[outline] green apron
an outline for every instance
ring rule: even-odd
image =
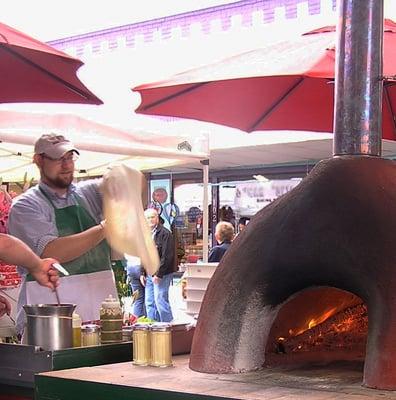
[[[110,248],[105,239],[97,245],[97,246],[78,258],[62,264],[71,276],[60,277],[60,285],[58,289],[60,299],[62,303],[70,303],[77,304],[76,312],[81,315],[83,321],[94,320],[99,319],[99,313],[101,302],[111,294],[116,298],[117,294],[114,277],[111,266],[110,253]],[[56,226],[58,231],[59,237],[67,236],[82,232],[98,224],[82,205],[78,196],[74,194],[77,204],[61,208],[56,208],[52,201],[44,191],[40,188],[41,192],[54,209]],[[36,282],[32,282],[32,277],[28,275],[27,280],[27,299],[29,304],[46,303],[53,303],[56,298],[47,288],[40,287]]]
[[[77,205],[73,205],[62,208],[56,208],[46,193],[40,188],[41,193],[43,194],[54,209],[56,225],[58,231],[59,237],[68,236],[82,232],[98,224],[82,205],[80,200],[77,195],[73,194],[74,197],[77,202]],[[82,274],[103,270],[107,270],[111,266],[110,253],[110,249],[105,239],[97,245],[97,246],[78,258],[72,261],[62,264],[71,275]]]

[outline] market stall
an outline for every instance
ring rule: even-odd
[[[150,132],[128,132],[71,115],[49,115],[14,112],[0,112],[0,174],[3,184],[19,183],[29,186],[37,177],[37,170],[32,160],[34,142],[44,132],[57,132],[65,134],[81,151],[76,178],[101,176],[112,163],[122,163],[142,171],[157,168],[194,162],[200,168],[200,160],[208,158],[207,147],[200,138],[199,145],[194,142],[194,138],[187,135],[161,135]],[[118,340],[113,343],[100,344],[88,347],[65,348],[59,349],[44,348],[34,344],[24,345],[15,340],[15,332],[13,322],[20,282],[16,280],[9,284],[0,285],[0,291],[11,300],[13,311],[9,317],[5,316],[0,319],[0,334],[7,343],[0,343],[0,357],[3,361],[0,370],[0,385],[2,393],[19,393],[23,387],[23,394],[32,397],[33,393],[25,390],[33,387],[33,375],[39,372],[56,370],[74,367],[98,365],[132,360],[132,349],[130,339],[130,332],[125,342]],[[192,331],[180,328],[172,335],[175,339],[174,352],[189,352],[192,338]],[[15,271],[6,271],[3,266],[1,278]]]

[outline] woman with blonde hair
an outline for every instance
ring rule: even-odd
[[[219,262],[223,256],[230,246],[235,234],[233,225],[231,223],[224,221],[220,221],[216,226],[215,233],[215,237],[218,244],[212,248],[209,254],[208,262]]]

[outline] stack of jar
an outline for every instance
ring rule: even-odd
[[[123,314],[120,302],[116,299],[109,295],[102,304],[100,311],[101,329],[101,343],[106,344],[120,342],[122,341],[122,336]]]
[[[94,324],[86,324],[82,325],[81,317],[77,313],[73,313],[72,323],[73,331],[73,347],[88,346],[94,346],[104,344],[122,342],[123,338],[123,314],[121,306],[118,300],[109,295],[101,304],[100,315],[101,326]],[[124,333],[127,335],[128,331]]]
[[[172,366],[172,339],[171,324],[165,323],[143,324],[138,323],[134,325],[133,336],[133,363],[137,365],[148,365],[162,367]]]

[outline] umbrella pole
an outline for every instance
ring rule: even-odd
[[[335,92],[334,129],[333,155],[358,155],[381,156],[382,116],[382,92],[383,88],[382,73],[383,23],[384,16],[383,7],[383,0],[367,0],[363,1],[345,0],[339,0],[339,15],[337,29]]]

